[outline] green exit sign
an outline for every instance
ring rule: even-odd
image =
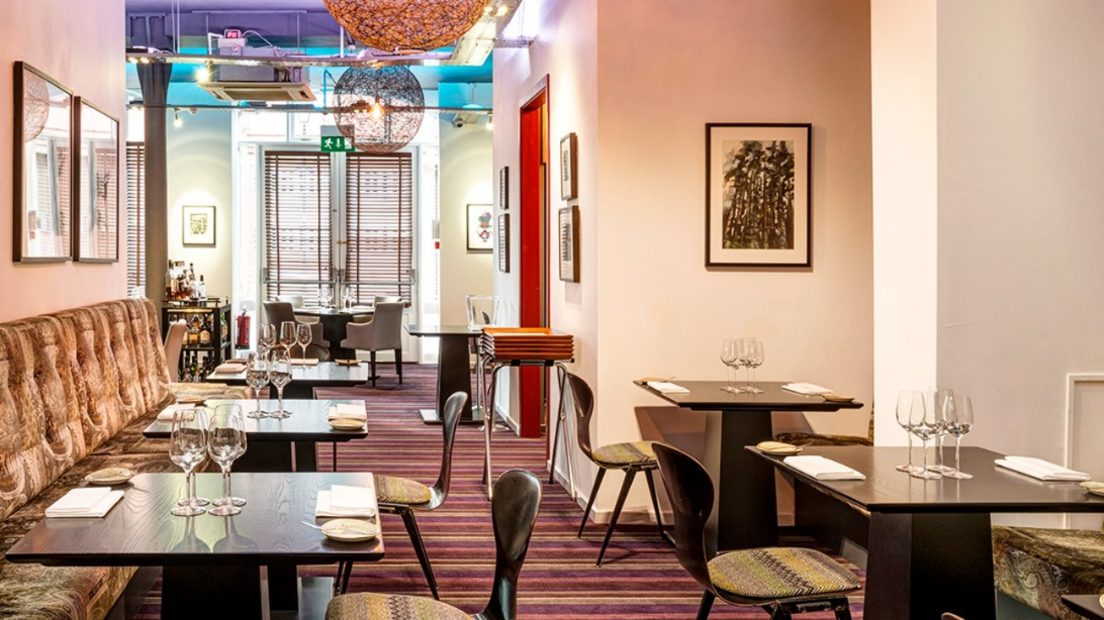
[[[351,152],[355,150],[351,140],[343,136],[323,136],[321,139],[321,152]]]

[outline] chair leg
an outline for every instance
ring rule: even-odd
[[[399,384],[403,384],[402,369],[402,349],[400,348],[395,350],[394,354],[395,358],[396,371],[398,376]]]
[[[332,446],[332,463],[333,467],[332,471],[337,473],[338,469],[338,462],[337,449],[338,443],[333,441]]]
[[[344,572],[344,568],[345,562],[338,562],[337,566],[336,573],[333,585],[333,595],[336,596],[342,593],[341,588],[342,577]]]
[[[715,598],[715,594],[710,591],[705,591],[700,604],[696,620],[707,620],[712,608]]]
[[[350,561],[341,563],[344,567],[340,577],[340,586],[339,593],[343,594],[347,593],[348,588],[351,577],[352,570],[354,562]]]
[[[836,620],[851,620],[849,602],[847,598],[843,598],[834,600],[834,608]]]
[[[421,536],[416,521],[413,511],[408,509],[401,512],[403,520],[426,578],[434,599],[439,600],[437,583]]]
[[[658,501],[653,476],[653,470],[648,469],[644,471],[648,485],[652,503],[661,540],[667,541],[668,539],[662,521],[662,515]]]
[[[601,550],[600,551],[596,565],[600,566],[603,557],[608,545],[627,496],[637,472],[633,469],[627,469],[625,472],[625,478],[610,521]]]
[[[371,383],[372,387],[376,387],[376,381],[377,377],[376,368],[376,351],[373,350],[369,352],[370,358],[370,367]]]
[[[792,614],[787,608],[780,604],[777,603],[772,606],[764,606],[764,609],[770,613],[770,620],[792,620]]]
[[[583,517],[577,536],[580,538],[585,528],[591,510],[593,506],[606,471],[604,468],[599,468]]]

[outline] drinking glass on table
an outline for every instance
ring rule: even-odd
[[[290,353],[291,347],[297,343],[296,328],[296,321],[283,321],[280,326],[279,343]]]
[[[898,471],[904,472],[912,474],[917,468],[913,463],[913,440],[911,416],[914,400],[920,400],[922,407],[923,395],[921,392],[914,390],[903,390],[898,393],[896,412],[896,421],[906,432],[908,440],[908,464],[895,466]]]
[[[319,298],[320,306],[324,308],[330,308],[333,300],[334,290],[329,284],[325,284],[320,287]]]
[[[974,476],[960,471],[960,456],[961,438],[971,430],[974,420],[974,416],[971,398],[964,395],[956,398],[952,396],[948,401],[944,413],[947,431],[951,435],[955,437],[955,467],[948,473],[944,473],[945,477],[956,479],[969,479]]]
[[[352,303],[353,295],[352,287],[348,285],[344,285],[342,289],[342,293],[343,307],[347,308],[351,307]]]
[[[231,516],[241,512],[240,506],[246,503],[244,499],[232,497],[230,472],[232,463],[245,452],[246,442],[243,416],[239,405],[219,405],[209,421],[207,447],[209,455],[221,467],[223,482],[223,497],[214,501],[215,508],[209,509],[210,514],[218,516]]]
[[[737,342],[735,338],[726,338],[722,340],[722,345],[720,357],[722,363],[726,366],[729,385],[722,388],[724,390],[731,393],[739,393],[743,390],[736,386],[736,377],[738,377],[738,371],[740,364],[737,354]]]
[[[170,460],[183,469],[185,476],[185,485],[187,497],[171,510],[171,514],[178,516],[196,516],[205,512],[197,500],[193,483],[196,467],[205,459],[207,451],[206,408],[194,408],[185,410],[179,410],[174,413],[173,424],[170,439]]]
[[[910,415],[911,432],[921,440],[923,453],[923,467],[909,473],[914,477],[924,479],[942,479],[942,474],[928,470],[928,464],[927,441],[936,436],[939,430],[939,414],[935,407],[931,405],[924,391],[919,391],[920,397],[913,399]]]
[[[744,391],[748,393],[752,393],[756,394],[763,393],[763,390],[754,386],[755,380],[753,371],[764,363],[764,351],[762,342],[756,338],[747,338],[745,345],[744,363],[748,370],[749,374],[749,381]]]
[[[306,349],[312,340],[312,334],[311,325],[306,323],[298,323],[296,327],[296,341],[299,345],[302,351],[301,357],[306,358]]]
[[[955,471],[955,469],[945,465],[944,452],[944,438],[948,433],[948,427],[946,413],[947,404],[949,401],[952,408],[954,404],[954,391],[950,389],[933,389],[930,404],[937,408],[937,432],[935,444],[936,456],[936,464],[929,466],[929,470],[945,475]]]
[[[283,390],[286,385],[291,382],[292,378],[290,357],[288,351],[283,349],[274,349],[270,354],[269,363],[269,381],[277,388],[279,405],[277,410],[269,413],[269,417],[281,419],[289,417],[291,414],[283,408]]]
[[[262,358],[266,358],[268,353],[275,346],[277,339],[276,329],[274,325],[270,324],[262,324],[259,329],[258,344],[258,353]]]
[[[245,379],[247,384],[252,390],[257,402],[256,410],[250,412],[246,415],[251,418],[264,418],[269,414],[261,409],[260,400],[260,390],[269,383],[269,371],[265,356],[257,355],[250,355],[247,362]]]

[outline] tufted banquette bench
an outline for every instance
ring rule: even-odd
[[[124,567],[55,567],[9,563],[2,555],[42,517],[48,505],[82,482],[84,475],[105,467],[122,466],[141,472],[177,471],[168,459],[167,441],[143,439],[141,431],[173,397],[154,303],[144,299],[126,299],[0,324],[0,618],[46,620],[79,619],[100,620],[106,616],[124,590],[136,569]]]
[[[1065,594],[1104,594],[1104,532],[1092,530],[1068,530],[1022,527],[993,526],[994,563],[997,589],[1012,598],[1052,617],[1064,620],[1082,620],[1081,616],[1066,608],[1059,599]]]

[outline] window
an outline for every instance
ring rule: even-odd
[[[317,300],[319,286],[332,280],[333,251],[331,215],[330,155],[322,153],[283,151],[264,151],[264,186],[265,266],[268,298],[280,295],[301,295],[310,300]]]
[[[368,303],[377,295],[400,296],[406,303],[410,302],[413,268],[413,170],[410,153],[398,153],[389,155],[347,154],[346,159],[346,246],[345,275],[354,292],[356,303]]]
[[[144,142],[126,142],[126,224],[127,264],[127,286],[128,292],[135,287],[145,289],[145,184],[144,161]]]

